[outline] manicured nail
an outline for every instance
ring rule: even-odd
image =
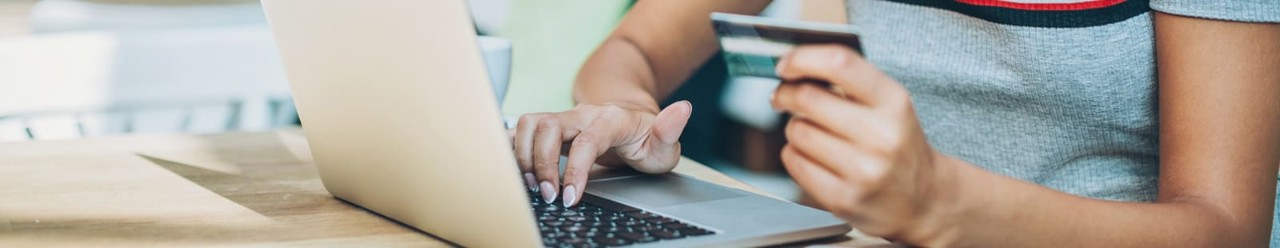
[[[551,203],[555,200],[557,192],[555,190],[552,184],[546,181],[542,181],[540,185],[541,185],[541,191],[543,198],[546,203]]]
[[[538,190],[537,186],[535,183],[535,178],[533,174],[531,173],[524,173],[523,177],[526,183],[526,185],[530,191],[537,192]]]
[[[576,193],[575,186],[571,185],[568,185],[570,186],[565,187],[563,194],[563,206],[566,207],[570,207],[570,206],[574,205],[576,198],[577,198]]]

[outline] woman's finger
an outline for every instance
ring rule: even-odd
[[[637,154],[640,157],[623,157],[630,159],[629,164],[636,170],[647,173],[664,173],[671,170],[678,162],[681,149],[679,138],[688,122],[692,112],[692,104],[687,101],[678,101],[661,110],[655,117],[648,136],[644,138],[641,149],[646,152]]]
[[[549,203],[554,201],[559,191],[558,187],[560,180],[559,162],[561,151],[561,145],[563,141],[561,124],[556,116],[547,116],[540,119],[537,124],[532,144],[533,164],[534,174],[538,182],[539,190],[543,197],[544,201]]]
[[[524,114],[519,118],[513,139],[513,144],[517,162],[524,179],[527,187],[531,190],[537,191],[538,187],[535,179],[533,165],[533,142],[538,122],[543,117],[549,115],[542,113]]]
[[[842,45],[834,44],[808,45],[800,46],[794,49],[780,61],[777,68],[779,76],[788,81],[817,80],[831,83],[833,87],[837,88],[848,98],[867,105],[874,106],[884,103],[898,103],[909,97],[906,90],[894,80],[869,63],[860,55],[851,49]]]
[[[884,169],[870,167],[879,165],[875,163],[870,163],[867,156],[854,144],[841,139],[806,119],[792,119],[784,129],[789,146],[805,155],[819,166],[821,166],[843,178],[860,180],[878,176],[883,173]]]
[[[806,192],[813,196],[819,205],[826,209],[844,217],[839,211],[843,206],[841,205],[843,193],[847,189],[843,186],[839,177],[826,168],[819,165],[807,156],[790,145],[783,147],[780,157],[787,171],[795,180],[798,185]]]
[[[562,193],[563,203],[566,207],[575,205],[580,201],[588,180],[590,170],[598,157],[605,153],[616,140],[617,133],[624,130],[618,130],[618,126],[606,120],[598,120],[576,136],[570,144],[565,171],[563,175],[563,188]]]
[[[867,128],[873,121],[878,119],[870,109],[839,96],[827,88],[814,83],[788,82],[780,85],[776,90],[772,98],[773,108],[790,113],[794,116],[814,121],[817,124],[840,135],[845,139],[854,140],[871,130]]]

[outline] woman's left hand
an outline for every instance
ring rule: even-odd
[[[854,51],[842,45],[804,45],[796,48],[779,62],[777,72],[785,81],[774,94],[772,101],[774,108],[794,115],[784,130],[789,143],[783,148],[781,158],[789,172],[803,189],[821,205],[865,233],[918,245],[934,244],[950,238],[946,229],[949,202],[956,198],[956,166],[929,145],[916,117],[908,92],[902,85],[870,64]],[[830,82],[829,87],[813,81]]]

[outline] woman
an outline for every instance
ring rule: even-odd
[[[850,22],[861,33],[866,57],[838,45],[808,45],[793,50],[776,68],[785,80],[813,79],[830,82],[841,94],[807,83],[783,83],[771,100],[775,108],[795,115],[785,129],[789,142],[781,154],[787,170],[818,203],[866,233],[918,246],[1256,247],[1268,245],[1280,154],[1280,0],[1208,1],[1156,0],[1041,1],[963,0],[849,0]],[[660,109],[656,102],[670,93],[718,48],[707,18],[709,12],[757,13],[769,2],[764,0],[640,1],[583,66],[574,86],[578,106],[566,112],[523,115],[512,139],[526,182],[549,200],[560,196],[568,206],[579,202],[591,164],[626,165],[649,174],[669,171],[676,163],[681,145],[676,141],[693,108],[685,101]],[[562,177],[556,168],[563,142],[568,145],[568,166]]]

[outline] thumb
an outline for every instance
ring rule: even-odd
[[[650,134],[643,143],[640,151],[645,151],[643,155],[637,154],[622,157],[636,170],[647,173],[664,173],[670,171],[676,164],[679,158],[680,150],[678,139],[687,123],[692,111],[692,105],[687,101],[679,101],[660,111],[653,121]]]
[[[670,105],[658,113],[653,124],[652,131],[660,143],[665,144],[673,144],[677,142],[684,129],[687,124],[692,112],[692,104],[688,101],[679,101]]]

